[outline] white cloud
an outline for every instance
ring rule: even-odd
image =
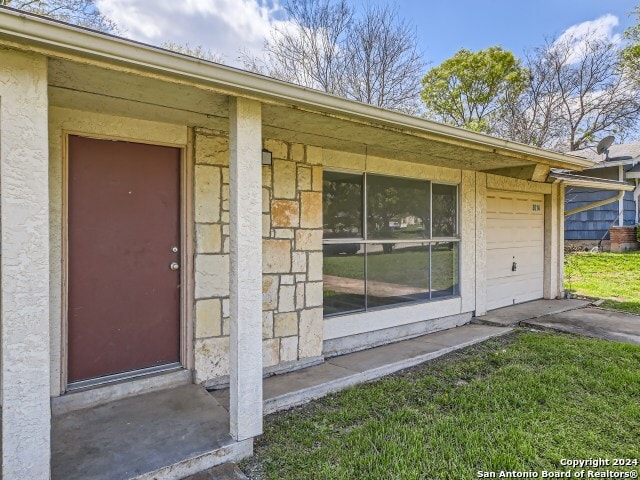
[[[254,0],[97,0],[96,4],[103,14],[114,21],[126,36],[139,41],[159,45],[167,41],[180,44],[188,43],[192,47],[201,45],[224,56],[225,62],[231,65],[239,65],[237,58],[240,51],[245,49],[251,52],[259,52],[273,25],[282,23],[278,18],[279,6],[278,1]]]
[[[573,52],[570,60],[573,64],[578,61],[583,57],[587,44],[588,40],[605,40],[617,45],[621,44],[622,38],[620,33],[614,32],[619,23],[619,18],[611,14],[606,14],[594,20],[586,21],[572,26],[566,29],[558,38],[555,43],[558,44],[566,44],[570,45]]]

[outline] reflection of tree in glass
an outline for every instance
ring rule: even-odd
[[[362,176],[329,172],[325,172],[323,184],[323,208],[324,238],[362,237]]]
[[[433,201],[432,212],[432,228],[434,237],[453,237],[456,233],[457,209],[457,190],[456,186],[432,184]]]
[[[367,221],[369,239],[427,238],[429,221],[429,184],[425,181],[402,179],[371,175],[367,176]],[[385,251],[391,250],[387,247]]]

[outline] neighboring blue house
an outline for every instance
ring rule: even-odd
[[[609,228],[613,226],[633,226],[638,224],[639,214],[638,196],[640,192],[638,185],[640,178],[640,142],[634,142],[620,145],[612,145],[609,149],[608,156],[597,154],[595,150],[589,149],[571,153],[578,156],[599,162],[593,167],[576,174],[592,177],[614,180],[625,181],[635,186],[635,190],[626,192],[623,198],[615,202],[565,217],[565,243],[583,246],[593,246],[602,240],[609,240]],[[567,187],[565,193],[565,211],[567,211],[616,196],[615,192],[583,187]]]

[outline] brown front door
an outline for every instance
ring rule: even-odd
[[[171,263],[180,263],[180,148],[69,136],[68,206],[68,381],[71,382],[180,362],[180,270],[171,268]]]

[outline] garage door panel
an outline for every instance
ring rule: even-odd
[[[513,246],[517,247],[531,245],[538,245],[544,241],[544,229],[530,229],[525,226],[520,227],[488,229],[487,234],[487,249],[498,248],[503,248]]]
[[[532,247],[539,248],[540,244],[544,242],[544,232],[542,231],[523,229],[515,230],[499,229],[488,231],[487,236],[487,250],[502,250],[510,248],[523,248]]]
[[[543,294],[542,285],[543,277],[541,273],[525,275],[515,279],[511,279],[507,282],[503,282],[502,279],[487,280],[487,308],[491,309],[541,298]],[[537,288],[531,289],[529,287],[534,284],[541,285]]]
[[[543,265],[538,258],[535,258],[538,252],[538,248],[534,246],[522,249],[507,248],[509,249],[487,251],[487,265],[490,265],[487,271],[487,279],[507,277],[516,277],[533,273],[543,273]],[[516,272],[512,270],[514,260],[516,263]]]
[[[512,192],[487,192],[487,308],[491,309],[531,300],[542,298],[543,294],[544,260],[544,232],[543,195]],[[511,268],[516,261],[516,272]]]
[[[487,212],[489,215],[496,214],[513,214],[513,205],[511,204],[510,197],[506,198],[500,195],[496,195],[494,196],[488,196],[487,201]]]

